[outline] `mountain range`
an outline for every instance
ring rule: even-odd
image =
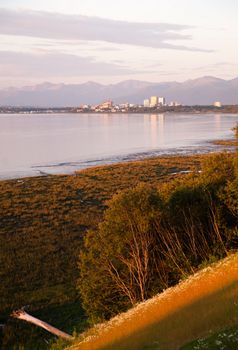
[[[230,80],[225,80],[210,76],[206,76],[200,78],[183,82],[165,82],[155,83],[133,80],[129,80],[114,84],[105,85],[94,82],[90,82],[79,84],[61,84],[45,83],[37,85],[18,88],[10,88],[0,90],[0,106],[62,107],[78,106],[82,104],[98,104],[106,100],[110,99],[117,103],[123,103],[128,102],[142,104],[144,99],[148,98],[153,95],[165,97],[167,102],[173,101],[177,101],[185,105],[211,105],[216,101],[220,101],[224,104],[238,104],[238,78]]]

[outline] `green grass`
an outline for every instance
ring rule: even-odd
[[[197,340],[193,342],[182,347],[180,350],[203,350],[207,349],[212,350],[237,350],[238,348],[238,327],[237,325],[233,327],[217,333],[205,339],[203,338]]]

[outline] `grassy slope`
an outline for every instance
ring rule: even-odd
[[[107,323],[100,325],[89,331],[88,336],[82,342],[70,347],[70,350],[128,350],[163,349],[174,350],[195,339],[208,336],[225,328],[234,326],[238,321],[238,254],[235,254],[213,266],[205,269],[174,287],[167,290],[163,293],[127,312],[118,316]]]

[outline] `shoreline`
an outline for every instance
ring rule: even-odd
[[[235,146],[231,129],[236,125],[238,114],[220,114],[216,116],[213,111],[206,115],[201,113],[177,113],[166,112],[165,116],[161,114],[153,115],[150,110],[149,114],[137,114],[133,113],[111,114],[86,113],[81,117],[74,118],[74,114],[27,114],[11,115],[7,114],[1,118],[3,129],[3,142],[11,151],[11,143],[15,142],[15,133],[21,135],[23,146],[19,145],[19,150],[27,146],[23,155],[16,149],[16,156],[10,152],[6,159],[2,156],[3,161],[0,168],[0,181],[30,177],[62,175],[70,175],[85,169],[102,166],[160,157],[202,154],[223,151],[221,150],[233,151]],[[131,143],[129,131],[135,135],[135,128],[138,124],[138,133],[142,138],[136,136]],[[54,147],[50,138],[56,132],[52,128],[57,117],[57,130],[54,141]],[[34,134],[35,131],[37,138],[35,143],[30,139],[26,138],[26,143],[23,138]],[[74,142],[74,148],[67,146],[72,143],[68,135],[72,135]],[[39,133],[35,127],[42,124],[43,133]],[[20,125],[20,130],[12,129],[12,119],[16,126]],[[92,148],[90,136],[91,134],[96,136]],[[125,144],[121,140],[122,136],[126,129]],[[63,137],[65,137],[66,149],[62,148]],[[52,152],[48,155],[48,147],[54,148]],[[34,153],[30,149],[30,145],[34,145]],[[30,132],[25,132],[29,125]],[[181,129],[185,124],[185,132]],[[94,131],[100,132],[98,137]],[[6,138],[9,131],[10,139]],[[102,145],[97,146],[98,140]],[[93,121],[89,121],[91,115]],[[116,136],[116,142],[112,137]],[[83,137],[83,143],[79,138]],[[177,132],[176,126],[180,128]]]
[[[68,114],[75,115],[89,115],[87,114],[96,115],[103,115],[107,114],[112,115],[121,115],[152,114],[172,114],[170,115],[177,114],[194,114],[198,115],[203,114],[209,115],[216,114],[228,114],[236,116],[238,115],[238,106],[236,111],[232,111],[224,109],[204,110],[191,109],[187,110],[172,110],[174,111],[166,110],[156,110],[146,111],[142,110],[132,111],[118,111],[114,112],[110,111],[99,111],[97,112],[89,110],[87,111],[77,112],[69,110],[62,110],[62,111],[55,109],[50,110],[44,109],[40,111],[33,109],[28,111],[24,110],[20,111],[12,111],[8,112],[4,111],[0,111],[0,115],[9,115],[7,116],[14,115],[45,115],[43,114],[50,115]]]
[[[76,176],[83,171],[97,168],[101,169],[108,166],[112,166],[129,165],[130,163],[141,162],[146,162],[152,160],[156,160],[168,158],[201,156],[206,155],[223,152],[228,152],[232,153],[235,152],[237,146],[237,142],[235,138],[229,138],[231,139],[213,140],[208,141],[202,146],[194,146],[175,148],[163,152],[163,150],[152,150],[147,152],[133,153],[126,155],[113,156],[96,160],[89,160],[74,162],[64,162],[56,164],[40,165],[31,167],[37,171],[31,175],[26,173],[21,176],[19,173],[10,177],[0,176],[0,182],[5,181],[24,181],[24,179],[35,178],[40,178],[60,176]],[[71,165],[73,169],[62,172],[48,172],[44,169],[53,169]]]

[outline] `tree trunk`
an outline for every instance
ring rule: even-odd
[[[50,325],[45,322],[38,319],[28,314],[23,310],[16,310],[18,311],[14,311],[11,315],[11,317],[15,318],[20,319],[33,324],[40,327],[57,336],[67,340],[72,340],[73,338],[72,336],[66,333],[61,331],[54,327]]]

